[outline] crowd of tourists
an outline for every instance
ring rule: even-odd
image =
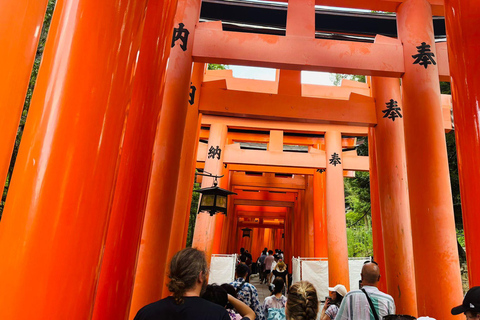
[[[134,320],[283,320],[369,320],[373,319],[396,320],[417,319],[412,316],[395,314],[395,303],[391,296],[380,291],[377,287],[380,277],[379,266],[374,262],[367,261],[362,268],[360,289],[348,292],[345,286],[341,284],[329,288],[329,294],[322,308],[314,285],[307,281],[299,281],[289,286],[287,266],[283,260],[283,253],[278,249],[274,255],[272,250],[264,251],[256,263],[252,263],[251,254],[244,250],[241,252],[238,264],[235,269],[235,280],[231,283],[206,285],[209,273],[205,252],[192,248],[187,248],[178,252],[172,259],[170,263],[168,288],[172,295],[147,305],[138,311]],[[480,319],[480,287],[473,287],[466,294],[462,304],[452,309],[453,316],[464,313],[467,319]],[[248,282],[254,265],[257,270],[263,283],[270,284],[271,294],[260,303],[257,288]],[[427,317],[421,317],[416,320],[426,319],[435,320]]]

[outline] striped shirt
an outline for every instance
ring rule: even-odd
[[[346,295],[341,304],[336,317],[335,320],[374,320],[374,317],[367,299],[364,293],[360,290],[353,290]],[[385,316],[391,314],[395,314],[395,304],[393,299],[391,296],[380,291],[376,287],[370,286],[362,286],[368,294],[379,317],[380,320]]]

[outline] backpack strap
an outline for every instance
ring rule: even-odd
[[[367,299],[371,309],[374,317],[376,319],[374,320],[379,320],[379,318],[375,308],[374,307],[374,306],[369,296],[364,288],[361,289],[361,290],[365,295]]]

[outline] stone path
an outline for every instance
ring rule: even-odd
[[[250,283],[255,286],[258,292],[259,298],[260,303],[263,304],[263,302],[266,297],[271,295],[270,291],[267,284],[260,284],[258,274],[254,275],[253,274],[250,278]]]

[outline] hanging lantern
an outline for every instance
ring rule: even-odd
[[[228,195],[236,194],[236,193],[223,189],[217,186],[218,183],[215,175],[214,185],[212,187],[199,189],[193,191],[201,193],[200,199],[199,204],[200,202],[199,208],[197,214],[204,211],[208,212],[212,216],[219,213],[227,214],[227,203]]]
[[[244,228],[240,230],[244,231],[243,232],[242,238],[245,237],[251,237],[251,233],[252,229],[248,228]]]

